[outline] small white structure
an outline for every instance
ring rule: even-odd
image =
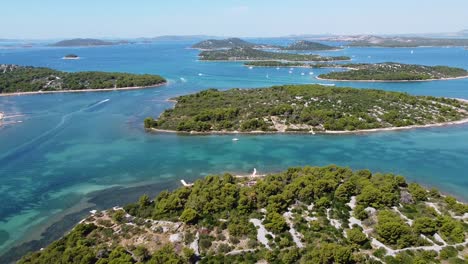
[[[185,181],[186,180],[180,180],[183,185],[183,186],[188,187],[194,186],[193,185],[193,183],[190,183],[190,184]]]

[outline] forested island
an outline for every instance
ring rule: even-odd
[[[145,127],[156,131],[169,132],[204,133],[282,133],[286,132],[329,133],[343,133],[365,131],[398,129],[422,126],[430,126],[468,121],[468,103],[460,100],[427,96],[414,96],[404,93],[378,90],[347,88],[339,88],[317,85],[287,85],[258,89],[234,89],[223,91],[212,89],[189,95],[172,98],[177,102],[174,108],[164,111],[157,119],[147,118],[144,123]]]
[[[103,90],[110,89],[122,89],[154,86],[166,83],[166,80],[162,77],[157,75],[120,73],[104,72],[64,72],[55,70],[48,68],[12,65],[4,64],[0,66],[0,94],[13,93],[38,92],[55,92],[78,91]]]
[[[302,167],[290,168],[284,172],[261,176],[235,176],[231,174],[208,176],[189,185],[172,191],[163,191],[153,199],[144,194],[136,203],[92,213],[64,237],[45,248],[25,256],[17,263],[79,263],[83,264],[128,263],[174,263],[311,263],[318,264],[341,263],[388,263],[392,264],[435,263],[466,263],[468,248],[468,205],[457,201],[454,197],[442,195],[437,189],[427,190],[418,184],[407,182],[403,176],[391,174],[373,173],[368,170],[357,170],[332,165],[324,167]]]
[[[104,46],[115,45],[119,43],[109,41],[99,40],[101,39],[81,38],[76,38],[78,39],[63,40],[49,45],[51,46],[60,47],[64,47],[93,46]]]
[[[307,51],[320,51],[335,50],[339,50],[340,48],[338,47],[327,45],[321,43],[303,40],[302,40],[294,42],[290,45],[281,48],[282,50],[286,50]]]
[[[287,46],[272,45],[266,44],[258,44],[246,41],[239,38],[229,38],[227,39],[210,39],[202,41],[193,45],[192,48],[203,50],[214,50],[223,49],[242,48],[265,49],[289,50],[304,51],[317,51],[338,50],[341,48],[316,42],[309,41],[303,40],[296,41],[291,44]]]
[[[311,68],[336,68],[347,69],[348,71],[331,72],[326,74],[322,74],[317,77],[321,79],[347,81],[423,81],[464,78],[468,77],[468,71],[464,69],[460,68],[444,66],[430,66],[390,62],[370,64],[366,63],[347,63],[343,64],[329,63],[311,63],[269,60],[267,61],[249,61],[244,63],[245,66],[254,67],[288,67]]]
[[[361,81],[421,81],[447,79],[460,78],[464,78],[468,77],[468,73],[465,69],[445,66],[430,66],[407,64],[387,62],[389,63],[365,64],[344,64],[340,66],[334,64],[334,67],[341,67],[351,69],[347,71],[334,72],[318,75],[319,79],[337,80],[348,81],[346,80]]]
[[[193,45],[192,48],[196,49],[205,50],[227,49],[236,48],[260,48],[258,49],[267,48],[271,48],[274,46],[263,44],[257,44],[249,42],[246,41],[238,38],[229,38],[227,39],[210,39],[202,41]]]
[[[315,55],[299,54],[279,52],[275,52],[259,50],[251,48],[234,48],[226,50],[214,50],[204,51],[199,54],[200,60],[213,61],[247,61],[270,60],[300,61],[335,61],[350,60],[350,57],[346,56],[325,56]]]

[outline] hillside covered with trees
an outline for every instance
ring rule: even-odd
[[[59,71],[48,68],[11,65],[0,65],[0,93],[12,93],[45,91],[65,91],[74,90],[97,89],[109,89],[116,88],[153,86],[165,83],[166,81],[163,77],[156,75],[142,74],[144,75],[124,73],[98,72],[74,72],[72,73]]]
[[[177,102],[174,108],[164,111],[158,119],[148,118],[144,121],[146,128],[184,132],[250,132],[254,131],[269,132],[307,132],[346,131],[392,127],[433,124],[464,119],[468,117],[468,105],[455,99],[440,98],[424,96],[414,96],[404,93],[378,90],[347,88],[339,88],[317,85],[286,85],[259,89],[233,89],[225,91],[220,91],[213,89],[174,98]]]
[[[253,43],[237,38],[229,38],[227,39],[210,39],[199,42],[193,45],[192,48],[204,50],[226,49],[237,48],[267,48],[272,47],[272,46],[264,44],[257,44]]]
[[[341,80],[353,80],[358,81],[362,80],[391,81],[407,81],[430,80],[464,77],[468,77],[468,73],[465,69],[445,66],[429,66],[397,63],[387,62],[389,63],[367,64],[345,64],[340,67],[352,69],[347,71],[333,72],[317,76],[322,79]]]
[[[104,46],[115,45],[119,43],[109,41],[99,40],[101,39],[82,38],[79,38],[75,39],[63,40],[52,44],[49,46],[62,47],[68,47],[87,46]]]
[[[338,50],[341,48],[337,47],[328,45],[316,42],[308,41],[304,40],[300,40],[293,43],[285,47],[283,47],[280,49],[287,50],[308,51],[319,51],[334,50]]]
[[[350,58],[346,56],[340,56],[326,57],[318,55],[299,54],[279,52],[265,51],[252,48],[234,48],[226,50],[214,50],[204,51],[199,54],[200,60],[215,61],[237,61],[274,60],[297,61],[329,61],[350,60]]]
[[[339,263],[465,263],[468,250],[468,225],[467,221],[468,205],[460,202],[450,196],[443,196],[435,189],[428,190],[415,183],[409,183],[401,175],[373,173],[368,170],[353,171],[348,168],[331,165],[326,167],[303,167],[291,168],[283,172],[264,176],[235,176],[228,174],[207,177],[195,181],[193,185],[163,192],[153,199],[144,194],[136,203],[95,213],[86,218],[67,235],[42,250],[31,253],[21,259],[18,263],[78,263],[87,264],[122,263],[243,263],[314,263],[318,264]]]

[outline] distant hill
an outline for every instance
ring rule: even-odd
[[[216,39],[210,39],[202,41],[192,46],[192,48],[201,49],[224,49],[242,47],[253,47],[256,45],[238,38],[229,38],[227,39],[218,40]]]
[[[238,47],[236,48],[228,49],[208,50],[204,51],[199,54],[199,59],[209,61],[255,61],[272,60],[295,61],[329,61],[350,60],[350,57],[346,56],[324,56],[308,54],[299,54],[279,52],[272,52],[246,47],[247,48]]]
[[[50,46],[60,47],[64,47],[85,46],[104,46],[120,44],[116,42],[105,41],[97,39],[85,38],[87,39],[80,38],[76,38],[78,39],[73,39],[60,41],[52,44]]]
[[[303,40],[299,40],[301,41],[297,41],[290,45],[281,49],[286,50],[337,50],[340,48],[336,47],[327,45],[316,42],[314,42]]]

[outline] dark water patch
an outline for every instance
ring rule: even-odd
[[[41,234],[42,238],[38,240],[29,241],[14,247],[4,254],[0,256],[0,263],[13,263],[18,260],[23,256],[31,252],[36,251],[44,247],[63,236],[67,232],[82,219],[89,213],[89,207],[81,211],[68,215],[64,217],[60,221],[53,224],[49,227]]]
[[[59,239],[75,226],[78,222],[88,216],[91,209],[105,210],[117,205],[122,206],[137,201],[140,196],[144,194],[154,197],[163,190],[170,190],[174,189],[178,186],[173,179],[161,182],[133,187],[116,187],[94,192],[87,194],[88,202],[95,205],[86,208],[78,212],[72,213],[67,215],[47,228],[41,235],[41,239],[29,241],[16,246],[12,248],[7,252],[0,256],[0,263],[13,263],[18,260],[23,256],[29,253],[45,247],[54,241]],[[0,230],[0,245],[7,241],[9,236],[7,232]]]
[[[0,245],[2,245],[8,240],[10,236],[8,232],[4,230],[0,230]]]

